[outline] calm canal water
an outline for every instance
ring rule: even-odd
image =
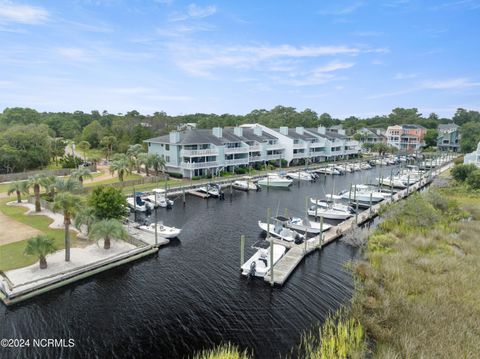
[[[166,224],[184,228],[180,239],[161,249],[156,255],[38,297],[11,308],[0,306],[0,338],[74,338],[76,347],[63,349],[0,349],[0,358],[141,358],[145,357],[168,358],[187,358],[200,349],[212,347],[222,342],[231,342],[254,351],[256,358],[283,358],[299,340],[302,332],[323,321],[327,315],[350,299],[352,291],[352,278],[343,265],[359,256],[357,249],[338,241],[309,256],[298,267],[283,288],[272,288],[262,280],[247,280],[240,276],[240,234],[246,234],[246,259],[255,252],[249,246],[262,237],[256,221],[266,218],[267,208],[272,208],[272,214],[283,214],[285,206],[289,209],[289,214],[302,216],[305,212],[305,198],[309,196],[321,196],[332,191],[332,176],[310,183],[294,184],[289,190],[271,189],[255,193],[233,192],[231,198],[228,190],[224,201],[212,199],[206,200],[188,197],[185,208],[178,200],[173,210],[159,210],[159,216]],[[335,191],[348,188],[351,183],[363,183],[373,181],[380,169],[376,169],[335,177]],[[390,175],[391,166],[382,170]]]

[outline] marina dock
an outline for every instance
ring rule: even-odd
[[[386,204],[396,202],[404,198],[426,186],[439,174],[447,170],[453,166],[453,162],[449,162],[440,167],[439,169],[435,170],[430,178],[425,178],[407,188],[396,193],[391,198],[378,203],[333,227],[318,236],[306,241],[306,243],[299,244],[289,243],[275,239],[273,243],[278,243],[290,248],[286,253],[273,267],[273,281],[271,269],[263,279],[273,285],[283,286],[293,272],[306,256],[325,245],[330,243],[377,216],[380,208]]]

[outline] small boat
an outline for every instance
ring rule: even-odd
[[[277,174],[271,173],[273,174],[268,174],[266,178],[264,178],[260,179],[257,183],[261,186],[274,187],[281,187],[285,188],[290,186],[291,185],[293,181],[290,179],[281,176]]]
[[[331,208],[325,208],[313,206],[308,210],[308,215],[314,217],[322,217],[327,219],[344,220],[350,218],[353,214],[348,211],[342,211]]]
[[[198,191],[206,193],[213,197],[219,197],[221,193],[219,186],[217,185],[207,184],[209,185],[198,188]]]
[[[259,277],[263,278],[267,274],[270,269],[271,265],[271,258],[273,253],[273,263],[274,266],[282,257],[286,251],[286,247],[279,244],[273,244],[273,252],[272,254],[270,248],[272,247],[271,243],[267,240],[263,240],[258,242],[251,247],[257,249],[256,253],[241,266],[242,275],[250,277]]]
[[[168,239],[176,238],[181,233],[181,229],[174,227],[172,227],[166,226],[160,223],[156,224],[152,223],[148,225],[140,225],[138,228],[142,230],[146,231],[150,233],[155,233],[155,226],[157,226],[157,235],[160,237]]]
[[[258,224],[261,229],[269,234],[279,238],[286,241],[291,242],[297,241],[303,239],[303,236],[297,232],[282,225],[282,223],[277,221],[277,223],[268,224],[260,221],[258,221]]]
[[[259,188],[251,179],[250,177],[243,177],[246,179],[238,180],[237,180],[232,183],[232,187],[235,189],[245,191],[257,191]]]
[[[173,206],[174,202],[166,197],[164,189],[158,189],[158,188],[152,190],[153,194],[143,197],[141,198],[146,201],[148,201],[147,200],[155,206],[156,205],[163,208],[170,208]]]
[[[338,195],[345,199],[355,200],[365,202],[369,202],[370,200],[375,203],[384,200],[386,195],[385,194],[371,189],[361,188],[361,185],[357,185],[357,190],[352,189],[352,191],[347,190],[341,191]]]
[[[143,193],[139,192],[137,192],[134,197],[127,197],[127,203],[130,208],[139,212],[146,212],[150,211],[154,209],[154,204],[149,201],[145,201],[142,199]]]
[[[311,221],[307,218],[303,219],[298,217],[293,217],[289,218],[282,216],[278,216],[274,218],[281,222],[283,222],[286,227],[294,230],[302,234],[312,235],[316,235],[320,234],[320,222]],[[332,227],[331,225],[323,222],[322,231],[325,231]]]
[[[376,178],[379,184],[390,187],[398,188],[403,189],[407,187],[407,186],[403,181],[403,180],[397,177],[386,177],[384,178]]]
[[[287,177],[293,180],[306,181],[310,181],[310,182],[314,181],[314,180],[313,176],[309,173],[305,171],[300,171],[296,172],[292,172],[287,174],[286,177]]]
[[[319,200],[312,198],[310,198],[310,202],[313,204],[323,208],[328,208],[330,207],[337,210],[344,211],[352,211],[352,208],[347,205],[340,203],[324,201],[325,200]]]

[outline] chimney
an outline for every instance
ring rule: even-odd
[[[178,143],[180,140],[180,133],[176,131],[171,131],[169,135],[169,139],[170,143]]]
[[[279,128],[279,132],[283,135],[287,136],[288,134],[288,127],[284,126],[283,126]]]
[[[237,136],[242,137],[243,135],[243,128],[239,127],[235,127],[234,130],[234,134]]]
[[[296,133],[302,135],[304,134],[304,128],[302,127],[296,127]]]
[[[222,128],[220,127],[214,127],[212,130],[212,134],[218,138],[221,138],[222,136]]]
[[[326,128],[322,126],[319,126],[317,130],[319,134],[326,134]]]
[[[254,127],[253,129],[253,133],[258,136],[262,136],[262,128],[260,127]]]

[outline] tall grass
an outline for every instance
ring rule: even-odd
[[[204,350],[194,356],[193,359],[249,359],[252,357],[245,351],[242,352],[237,346],[230,344],[232,343],[223,344],[218,346],[213,349]]]

